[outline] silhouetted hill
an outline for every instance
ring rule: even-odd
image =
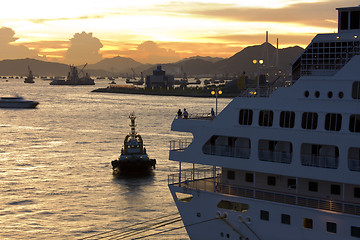
[[[272,67],[276,66],[280,69],[288,73],[291,73],[291,65],[301,53],[303,49],[297,46],[278,50],[278,61],[277,58],[277,49],[269,43],[264,43],[261,45],[256,45],[247,47],[234,55],[232,57],[215,62],[206,61],[205,58],[196,58],[198,57],[191,58],[172,64],[162,64],[163,68],[168,74],[172,74],[181,78],[185,72],[188,76],[195,75],[212,75],[216,74],[220,75],[237,74],[241,74],[244,72],[249,73],[253,73],[257,71],[257,66],[253,62],[254,59],[262,59],[264,62],[263,67]],[[150,68],[146,72],[147,74],[151,73]]]
[[[115,73],[120,73],[132,68],[137,68],[144,64],[142,64],[130,58],[126,58],[118,56],[117,57],[104,59],[99,62],[95,64],[90,64],[86,67],[89,69],[99,69]]]
[[[187,76],[195,75],[212,73],[216,67],[216,64],[212,62],[204,60],[200,58],[193,58],[195,59],[191,59],[176,63],[170,64],[162,64],[163,69],[165,70],[167,74],[170,74],[181,77],[185,74],[186,72]]]
[[[66,76],[69,70],[69,66],[65,64],[58,63],[52,62],[48,62],[27,58],[26,59],[4,60],[0,61],[0,75],[28,75],[28,65],[32,71],[34,75],[59,76]]]
[[[209,75],[219,74],[223,75],[232,74],[240,74],[245,71],[247,73],[252,73],[256,72],[256,66],[251,62],[255,59],[264,59],[264,67],[273,67],[278,62],[278,67],[288,73],[291,73],[291,65],[301,53],[303,49],[297,46],[278,50],[268,42],[261,45],[249,46],[229,58],[220,60],[216,58],[198,56],[185,59],[176,63],[161,64],[163,68],[167,73],[182,77],[186,72],[187,76],[202,75]],[[29,65],[34,75],[59,76],[66,76],[69,70],[69,65],[52,62],[48,62],[26,58],[28,59],[6,60],[0,61],[0,75],[27,75]],[[156,65],[142,64],[130,58],[118,57],[105,59],[95,64],[90,64],[84,69],[92,76],[109,76],[120,75],[124,76],[133,74],[132,68],[139,77],[142,71],[145,75],[152,74],[152,70],[156,68]],[[277,50],[278,52],[278,61],[277,59]],[[84,66],[79,66],[80,69]]]
[[[204,57],[200,56],[195,56],[193,57],[186,58],[184,59],[179,61],[178,63],[190,60],[200,59],[206,61],[214,63],[218,62],[224,59],[225,58],[216,57],[212,57],[208,56]]]
[[[277,50],[274,46],[266,42],[261,45],[250,46],[245,48],[231,57],[223,60],[217,63],[217,67],[216,69],[218,73],[225,72],[229,73],[254,72],[257,70],[257,66],[253,62],[254,59],[262,59],[264,62],[263,67],[272,67],[277,65],[279,68],[286,70],[290,70],[292,62],[300,55],[303,50],[301,47],[296,46],[283,49],[279,49],[278,53],[278,66],[276,60]]]

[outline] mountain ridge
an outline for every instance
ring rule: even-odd
[[[269,43],[266,42],[260,45],[249,46],[229,57],[224,59],[219,58],[195,56],[173,63],[161,64],[166,73],[181,77],[185,75],[189,76],[223,74],[237,74],[245,72],[255,72],[257,67],[252,61],[255,59],[264,59],[263,67],[271,67],[275,66],[286,71],[291,71],[291,65],[301,53],[304,49],[298,46],[295,46],[282,49],[277,49]],[[126,76],[135,74],[139,76],[141,71],[146,75],[151,74],[156,65],[147,64],[143,64],[126,57],[117,56],[113,58],[106,58],[94,64],[88,64],[84,70],[92,76]],[[35,75],[44,76],[66,76],[69,70],[69,65],[56,62],[51,62],[27,58],[23,59],[4,60],[0,61],[0,75],[28,75],[28,65]],[[79,66],[80,69],[84,66]]]

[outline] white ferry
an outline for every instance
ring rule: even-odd
[[[0,100],[0,108],[36,108],[36,107],[39,103],[36,101],[25,100],[23,97],[19,96],[14,96],[16,97],[1,97]]]
[[[254,89],[252,95],[242,94],[249,97],[236,97],[217,117],[210,119],[200,118],[174,119],[171,130],[192,133],[193,137],[188,144],[182,140],[171,142],[169,159],[179,162],[179,172],[169,176],[169,187],[189,236],[192,240],[213,239],[259,240],[350,239],[360,239],[360,6],[357,7],[339,8],[338,33],[317,35],[293,65],[293,84],[288,87],[273,89]]]

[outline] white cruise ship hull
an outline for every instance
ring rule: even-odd
[[[188,234],[191,240],[231,239],[268,240],[300,240],[313,239],[342,240],[349,239],[349,225],[358,225],[359,217],[348,214],[344,214],[323,210],[285,204],[224,194],[190,189],[173,185],[169,185],[170,190],[180,214],[182,218]],[[239,212],[218,208],[217,205],[223,200],[242,203],[249,205],[249,209],[245,212]],[[339,214],[341,214],[341,222],[337,221],[337,233],[333,234],[326,231],[326,222],[336,220]],[[192,198],[189,202],[185,202],[178,199],[176,192],[191,194]],[[313,220],[313,229],[304,228],[303,223],[304,217],[308,218]],[[281,214],[287,214],[291,216],[291,224],[281,224]],[[265,210],[269,212],[269,220],[260,220],[260,210]],[[225,216],[224,220],[215,218]]]
[[[282,85],[276,86],[270,83],[254,88],[250,87],[244,90],[216,116],[207,118],[194,114],[186,119],[174,119],[171,129],[175,131],[191,133],[192,138],[170,141],[169,159],[179,162],[178,173],[169,176],[169,187],[191,240],[210,239],[269,240],[360,239],[360,67],[360,6],[354,7],[338,8],[339,24],[339,33],[318,34],[293,64],[291,84],[284,80]]]

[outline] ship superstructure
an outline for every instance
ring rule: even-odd
[[[313,239],[360,239],[360,58],[359,54],[360,18],[360,6],[349,8],[339,8],[339,33],[317,35],[293,66],[295,82],[292,86],[269,90],[263,90],[238,96],[215,118],[198,118],[194,115],[188,119],[174,119],[171,127],[172,131],[189,132],[194,136],[190,141],[172,141],[170,145],[170,160],[179,161],[179,172],[169,176],[169,188],[191,239],[260,239],[264,240]],[[341,48],[338,56],[338,42]]]
[[[312,76],[332,76],[355,56],[360,54],[360,37],[359,33],[360,23],[360,15],[359,11],[360,7],[350,7],[346,8],[337,8],[338,12],[338,33],[322,34],[318,34],[307,47],[301,56],[294,62],[292,69],[292,74],[294,81],[305,75]]]

